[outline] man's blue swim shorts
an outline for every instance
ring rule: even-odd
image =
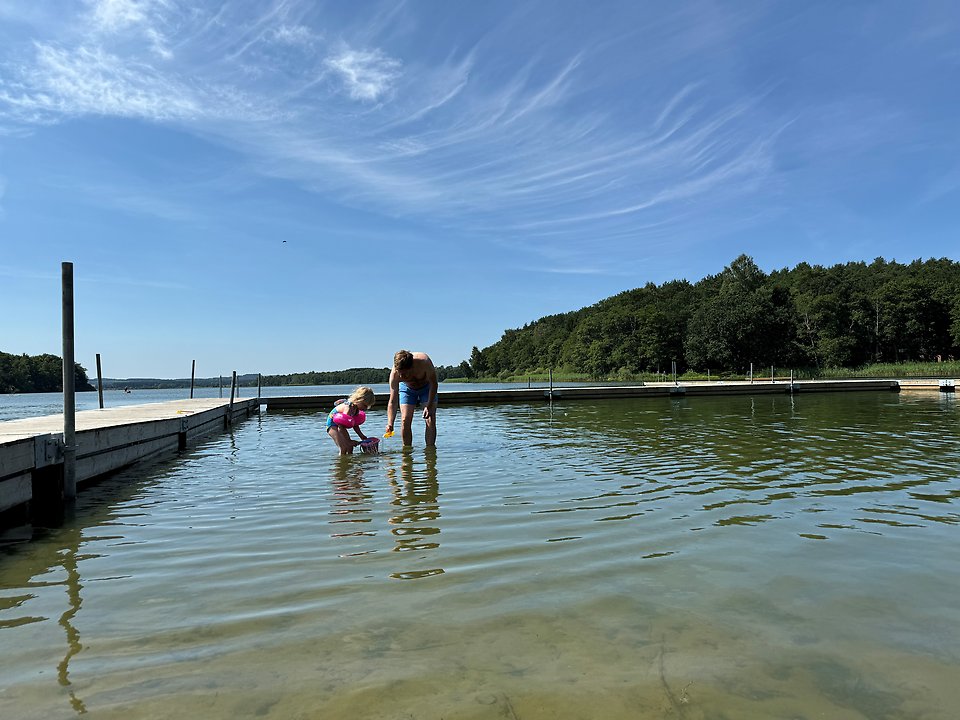
[[[410,388],[405,382],[399,382],[399,392],[401,405],[426,405],[429,399],[431,385],[428,383],[422,387],[416,389]]]

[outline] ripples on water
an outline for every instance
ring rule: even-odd
[[[388,439],[383,455],[337,458],[316,414],[265,414],[173,461],[126,473],[82,494],[75,521],[60,530],[38,531],[32,543],[8,543],[0,560],[0,718],[56,718],[85,713],[98,718],[234,717],[301,718],[955,718],[960,704],[960,614],[957,598],[960,440],[953,397],[882,394],[659,400],[441,409],[439,450],[424,450],[419,419],[411,453]]]

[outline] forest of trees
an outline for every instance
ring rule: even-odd
[[[48,353],[35,356],[25,355],[16,355],[0,352],[0,393],[57,392],[63,392],[63,365],[60,357]],[[78,362],[75,366],[75,390],[80,391],[90,391],[95,389],[90,385],[86,371]]]
[[[960,264],[947,259],[918,260],[907,264],[878,260],[825,267],[806,264],[765,274],[749,256],[741,255],[720,273],[693,283],[681,280],[629,290],[582,309],[542,318],[519,329],[507,330],[499,341],[481,350],[474,346],[469,362],[470,377],[488,377],[542,373],[549,369],[604,378],[670,370],[673,361],[681,373],[687,370],[744,373],[751,365],[803,368],[860,367],[869,363],[948,360],[960,356]]]
[[[391,370],[387,367],[382,368],[353,368],[345,370],[328,372],[308,372],[279,375],[266,375],[262,377],[262,384],[272,386],[321,385],[331,384],[338,385],[348,385],[388,383]],[[438,379],[442,381],[446,379],[470,377],[471,372],[468,362],[464,361],[458,366],[437,366]]]

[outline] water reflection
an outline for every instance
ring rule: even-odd
[[[377,531],[373,528],[374,493],[368,486],[364,478],[368,463],[363,462],[364,458],[349,455],[339,456],[335,457],[332,474],[333,492],[331,505],[329,511],[332,538],[374,537]],[[354,556],[368,554],[376,551],[371,549],[346,552],[342,556]]]
[[[0,597],[0,610],[26,610],[29,604],[61,606],[63,601],[49,594],[62,586],[66,592],[65,608],[57,621],[65,636],[65,649],[59,650],[64,655],[56,667],[57,682],[68,694],[70,705],[76,713],[83,714],[87,711],[84,701],[77,695],[70,679],[70,663],[84,649],[75,621],[83,602],[82,594],[83,586],[78,563],[90,556],[79,553],[83,535],[80,527],[69,527],[55,532],[56,542],[50,543],[44,537],[34,546],[23,545],[31,559],[22,569],[26,575],[8,572],[1,575],[0,592],[13,593],[12,597]],[[22,615],[9,619],[0,617],[0,629],[11,629],[24,625],[46,622],[48,617]],[[61,579],[43,579],[49,577]]]
[[[69,666],[71,659],[81,651],[83,647],[80,641],[80,634],[73,622],[82,604],[81,591],[83,587],[77,563],[80,535],[79,529],[73,527],[69,532],[69,544],[62,556],[62,565],[66,572],[66,584],[68,607],[59,619],[59,623],[66,633],[67,651],[63,659],[58,665],[58,681],[61,686],[68,688],[71,705],[78,714],[86,713],[86,706],[73,690],[69,677]]]
[[[437,476],[437,450],[429,447],[423,449],[423,462],[417,462],[413,448],[404,448],[398,468],[395,464],[387,467],[386,476],[393,492],[392,506],[393,513],[389,520],[395,541],[394,551],[400,553],[437,550],[440,546],[438,522],[440,518],[439,487]],[[434,567],[416,569],[391,573],[390,577],[397,579],[415,579],[443,574],[443,569]],[[421,554],[418,559],[429,557]]]

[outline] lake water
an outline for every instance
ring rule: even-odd
[[[0,394],[0,421],[59,414],[63,412],[63,393],[25,393],[21,394]],[[126,391],[120,390],[105,390],[103,394],[105,408],[183,399],[191,396],[188,388],[157,390],[151,389]],[[259,393],[264,397],[341,394],[346,397],[355,389],[356,385],[324,385],[316,386],[262,387]],[[441,383],[439,392],[510,388],[549,387],[544,383]],[[75,394],[76,409],[80,411],[100,408],[98,392],[84,392]],[[230,398],[230,385],[225,388],[194,388],[194,398]],[[389,389],[387,384],[371,384],[377,397],[379,409],[384,410],[388,397]],[[248,398],[257,397],[257,388],[241,387],[239,397]],[[589,383],[555,383],[554,387],[573,387],[585,385]]]
[[[379,456],[338,457],[317,413],[264,413],[174,459],[124,473],[82,493],[74,516],[64,527],[0,546],[0,718],[90,718],[448,719],[648,718],[719,719],[951,720],[960,714],[960,419],[953,395],[852,393],[718,398],[650,399],[440,408],[438,450],[423,448],[422,420],[416,419],[412,451],[390,438]],[[383,406],[371,413],[375,435],[383,431]]]

